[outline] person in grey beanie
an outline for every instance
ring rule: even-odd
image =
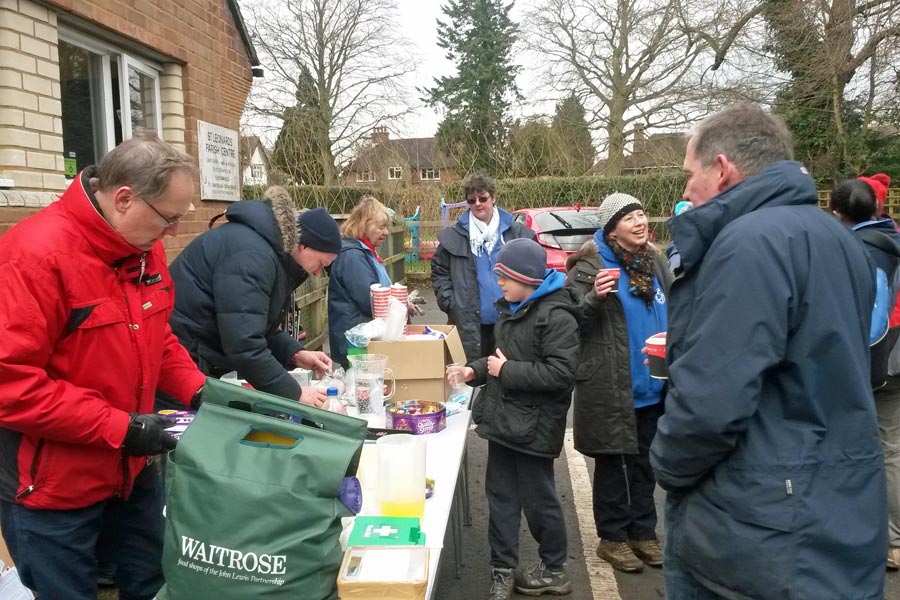
[[[485,488],[489,506],[488,538],[491,549],[492,585],[490,600],[508,600],[514,589],[526,595],[569,594],[573,586],[564,567],[567,557],[566,524],[555,484],[553,461],[561,452],[579,352],[577,312],[570,290],[564,287],[565,274],[546,268],[546,250],[531,239],[514,239],[506,243],[498,254],[493,271],[504,296],[494,304],[500,316],[495,328],[496,349],[491,355],[447,371],[451,385],[459,380],[488,385],[483,399],[474,405],[473,414],[479,436],[489,441]],[[522,510],[538,546],[540,561],[518,572],[518,540]]]
[[[322,207],[297,213],[292,200],[284,188],[274,186],[266,190],[263,201],[247,200],[231,204],[224,214],[227,222],[193,239],[170,266],[176,292],[175,307],[169,322],[173,331],[204,373],[217,378],[233,369],[256,389],[315,406],[321,406],[325,399],[324,393],[311,387],[303,389],[287,371],[296,367],[308,368],[320,375],[333,364],[327,354],[305,350],[302,343],[279,328],[291,301],[293,291],[311,275],[316,276],[335,260],[341,246],[339,227]],[[162,397],[157,404],[166,405]]]
[[[656,535],[657,516],[654,499],[655,482],[649,460],[649,448],[656,431],[657,422],[662,412],[663,381],[652,378],[641,351],[648,337],[667,330],[666,300],[672,277],[665,257],[650,244],[648,219],[638,198],[618,192],[606,196],[599,208],[600,229],[593,239],[567,260],[568,286],[575,292],[582,314],[580,333],[583,352],[579,362],[579,375],[574,394],[573,427],[575,449],[594,459],[594,475],[592,480],[593,512],[598,542],[596,554],[621,572],[641,572],[645,566],[661,567],[662,550]]]

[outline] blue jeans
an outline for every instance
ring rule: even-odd
[[[42,600],[97,600],[97,557],[112,565],[114,581],[120,590],[119,600],[152,600],[164,583],[161,565],[164,524],[162,513],[163,498],[158,460],[143,469],[136,479],[132,493],[127,501],[108,500],[81,509],[69,510],[34,510],[12,502],[0,502],[0,528],[24,585],[37,593]]]

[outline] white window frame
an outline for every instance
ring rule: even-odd
[[[388,167],[388,180],[402,180],[402,167]]]
[[[251,164],[250,167],[251,179],[258,180],[263,178],[265,174],[264,169],[264,165],[260,164]]]
[[[375,182],[376,180],[374,171],[366,170],[368,171],[361,171],[357,172],[356,177],[356,181],[359,183],[364,183]]]
[[[420,168],[420,180],[425,181],[441,181],[440,169],[434,168]],[[432,173],[433,177],[426,177],[425,175],[429,171]]]
[[[141,59],[116,46],[112,45],[60,24],[58,28],[59,40],[81,48],[101,56],[100,89],[97,98],[92,91],[92,103],[95,113],[95,123],[101,127],[101,131],[94,131],[98,136],[99,148],[105,153],[115,148],[115,126],[113,110],[112,69],[112,56],[118,59],[118,72],[122,135],[123,140],[132,138],[131,108],[128,84],[128,71],[130,67],[154,81],[154,109],[156,116],[156,131],[159,136],[163,136],[160,85],[160,77],[162,66],[154,62]]]

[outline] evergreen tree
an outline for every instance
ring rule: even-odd
[[[325,169],[335,161],[330,149],[327,124],[322,118],[315,82],[308,68],[304,66],[298,79],[295,106],[285,109],[282,128],[275,143],[271,157],[272,166],[286,175],[290,182],[300,184],[321,185],[325,183]]]
[[[553,130],[541,119],[530,119],[522,123],[516,123],[511,126],[509,136],[509,148],[506,175],[515,178],[528,178],[560,174],[559,167],[556,163],[558,158],[558,150]]]
[[[509,13],[513,3],[504,5],[501,0],[449,0],[443,11],[450,22],[438,21],[438,45],[446,51],[446,57],[457,65],[456,76],[436,78],[434,87],[425,90],[427,103],[444,108],[445,116],[438,129],[438,140],[442,149],[458,159],[463,170],[483,170],[498,175],[503,173],[506,160],[510,101],[519,94],[514,80],[519,69],[511,63],[512,48],[517,38],[517,25],[510,20]]]
[[[560,159],[556,162],[562,167],[562,175],[578,176],[586,174],[592,167],[596,153],[586,119],[584,106],[574,93],[557,104],[552,123],[552,127],[558,140]]]

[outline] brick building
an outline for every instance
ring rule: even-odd
[[[370,144],[362,150],[349,167],[345,176],[345,184],[370,186],[385,184],[434,184],[458,179],[458,164],[456,160],[446,155],[439,149],[436,138],[418,138],[390,139],[388,129],[384,127],[374,127]]]
[[[197,158],[198,154],[198,120],[236,132],[246,99],[259,63],[234,0],[0,0],[0,232],[54,200],[77,172],[98,160],[118,143],[143,129],[155,130],[164,139]],[[170,260],[193,237],[205,230],[208,219],[228,205],[220,201],[200,201],[200,182],[193,212],[183,222],[179,236],[166,242]]]

